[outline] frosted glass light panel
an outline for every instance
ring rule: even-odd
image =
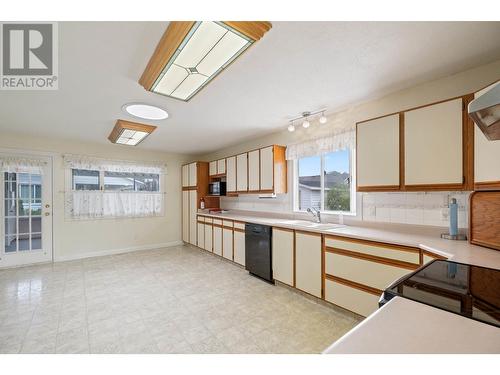
[[[118,120],[115,125],[109,137],[108,138],[112,143],[133,146],[137,145],[141,142],[151,133],[156,129],[156,126],[122,120]]]
[[[253,40],[225,24],[217,21],[197,21],[193,26],[183,41],[173,55],[153,85],[151,91],[182,100],[187,101],[248,48],[252,44]]]

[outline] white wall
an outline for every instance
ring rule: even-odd
[[[1,133],[0,138],[0,148],[4,151],[13,150],[31,152],[47,152],[52,153],[54,182],[53,191],[54,199],[53,204],[54,260],[61,260],[73,259],[129,250],[162,247],[181,242],[181,163],[193,159],[189,156],[156,152],[150,152],[125,146],[83,143],[74,141],[60,140],[28,136],[19,134],[11,134]],[[138,161],[161,161],[165,162],[167,170],[164,183],[165,189],[165,217],[146,218],[105,219],[73,221],[65,218],[64,207],[65,174],[62,155],[66,153],[79,154],[112,159]]]
[[[320,125],[315,122],[307,130],[299,127],[293,134],[285,130],[288,124],[284,123],[282,131],[242,143],[202,156],[201,159],[209,161],[271,144],[288,145],[331,134],[334,130],[353,126],[356,122],[398,111],[473,92],[500,78],[500,59],[498,61],[433,81],[366,102],[357,104],[333,113],[327,112],[328,121],[327,125]],[[467,226],[467,193],[440,192],[440,193],[372,193],[357,194],[357,220],[381,221],[431,225],[446,225],[447,218],[444,213],[445,201],[449,196],[457,197],[460,202],[464,202],[459,213],[461,227]],[[262,200],[254,196],[242,196],[235,198],[221,198],[222,208],[277,212],[292,212],[293,208],[292,193],[292,163],[289,161],[289,193],[274,200]]]

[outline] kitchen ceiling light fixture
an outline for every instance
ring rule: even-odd
[[[289,132],[294,132],[295,130],[295,126],[292,120],[290,123],[290,124],[287,129],[288,129]]]
[[[122,106],[122,110],[134,117],[143,119],[152,120],[163,120],[168,118],[168,113],[163,109],[156,106],[151,105],[142,103],[128,103]]]
[[[266,32],[272,27],[269,22],[261,21],[171,21],[148,64],[139,82],[145,89],[150,91],[181,100],[188,101],[215,77],[254,43],[263,37]]]
[[[325,124],[327,122],[327,118],[324,114],[324,110],[322,113],[322,114],[319,119],[320,124]]]
[[[141,142],[150,134],[156,129],[156,126],[122,120],[117,120],[117,121],[111,133],[108,138],[112,143],[125,145],[136,146]]]
[[[308,118],[311,114],[310,112],[303,112],[302,115],[303,119],[304,119],[302,123],[303,128],[308,129],[310,125]]]

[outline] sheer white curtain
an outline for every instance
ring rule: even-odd
[[[66,217],[74,220],[83,219],[134,217],[151,217],[164,215],[164,193],[162,185],[162,177],[165,173],[165,165],[161,163],[149,163],[108,160],[76,155],[64,155],[64,164],[68,171],[68,184],[65,197]],[[91,190],[72,190],[71,169],[81,169],[99,171],[100,180],[104,177],[104,172],[118,172],[140,174],[158,174],[160,178],[160,191],[135,191]],[[103,187],[103,180],[99,184]]]
[[[286,151],[286,160],[297,160],[304,157],[319,155],[349,148],[350,149],[355,147],[355,128],[349,128],[337,132],[332,135],[299,143],[298,144],[288,145]]]
[[[43,174],[43,168],[47,165],[46,161],[34,158],[28,158],[20,156],[18,158],[17,156],[3,155],[0,154],[0,172],[22,173]]]

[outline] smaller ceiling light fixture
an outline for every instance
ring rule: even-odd
[[[108,138],[112,143],[119,144],[134,146],[138,145],[141,142],[150,134],[156,129],[156,126],[149,125],[133,122],[118,119],[111,133]]]
[[[308,118],[311,114],[310,112],[304,112],[303,111],[302,116],[304,119],[304,121],[302,123],[303,128],[307,129],[310,125]]]
[[[323,110],[321,117],[319,119],[320,124],[325,124],[327,122],[327,118],[324,114],[324,112]]]
[[[291,121],[287,129],[288,129],[289,132],[294,132],[295,130],[295,126],[293,122],[294,121]]]
[[[152,105],[141,103],[129,103],[122,106],[122,110],[131,115],[138,118],[150,120],[163,120],[168,118],[168,113],[161,108]]]

